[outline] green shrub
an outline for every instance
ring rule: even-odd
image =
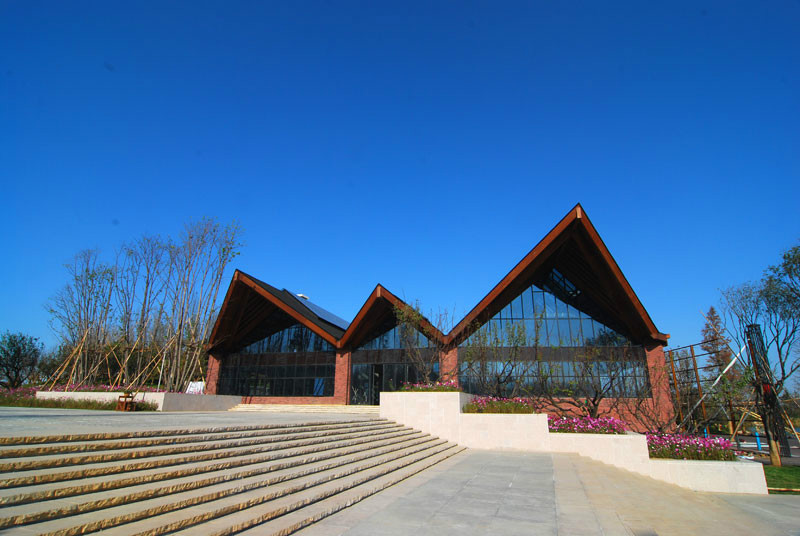
[[[525,414],[535,413],[537,407],[533,399],[525,398],[515,398],[511,399],[492,397],[477,397],[463,407],[463,413],[502,413]]]
[[[410,383],[404,383],[400,390],[406,392],[459,392],[462,390],[454,380],[439,382],[428,382],[412,384]]]

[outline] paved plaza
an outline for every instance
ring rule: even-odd
[[[304,536],[437,535],[598,535],[800,535],[800,496],[779,495],[758,496],[697,493],[659,482],[574,455],[467,450],[419,474],[323,520],[299,533]],[[272,423],[293,423],[370,418],[348,414],[252,413],[133,413],[17,408],[0,408],[0,433],[4,436],[42,435],[178,428],[193,428]],[[258,529],[252,529],[246,534],[258,534]]]

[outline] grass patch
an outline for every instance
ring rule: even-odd
[[[426,382],[413,384],[409,383],[404,383],[400,390],[404,392],[459,392],[461,389],[456,382],[451,380],[452,381],[436,382]]]
[[[764,471],[767,482],[767,486],[771,488],[787,488],[800,489],[800,466],[789,466],[777,467],[769,465],[764,466]],[[772,493],[793,493],[791,492],[769,492]]]
[[[515,398],[511,399],[492,397],[475,397],[472,401],[464,406],[463,412],[467,413],[506,414],[504,413],[519,414],[528,414],[535,413],[537,407],[533,399],[523,398]]]

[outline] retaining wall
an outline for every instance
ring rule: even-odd
[[[191,395],[179,393],[151,393],[138,393],[134,396],[134,400],[155,403],[159,411],[225,411],[240,403],[242,399],[238,396],[218,395]],[[70,392],[48,391],[36,391],[36,398],[45,399],[66,399],[104,401],[116,402],[123,392],[94,392],[74,391]]]
[[[472,399],[472,395],[458,392],[381,392],[380,397],[380,416],[470,448],[575,453],[617,467],[696,491],[735,493],[768,494],[762,465],[756,462],[740,461],[730,462],[650,459],[645,435],[630,433],[622,435],[603,434],[552,433],[548,430],[546,414],[465,414],[460,410]]]

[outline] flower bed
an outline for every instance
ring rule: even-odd
[[[404,383],[400,390],[407,392],[457,392],[462,390],[454,379],[449,381],[439,382],[408,383]]]
[[[86,400],[67,398],[62,398],[44,399],[36,397],[36,387],[23,387],[15,389],[0,389],[0,406],[75,409],[106,410],[115,410],[116,406],[116,401]],[[136,407],[136,411],[155,411],[158,409],[157,405],[151,402],[137,402]]]
[[[503,413],[522,414],[531,413],[535,413],[538,406],[533,399],[520,397],[514,398],[505,398],[486,396],[472,398],[474,399],[463,407],[463,413],[490,413],[494,414]]]
[[[732,443],[726,439],[719,437],[700,437],[677,434],[662,434],[650,433],[646,435],[647,439],[649,454],[651,458],[662,458],[686,460],[703,460],[734,461],[736,458]]]
[[[613,418],[594,418],[585,416],[579,417],[559,417],[552,415],[548,415],[548,428],[550,432],[563,433],[615,434],[625,434],[627,427],[626,422]]]

